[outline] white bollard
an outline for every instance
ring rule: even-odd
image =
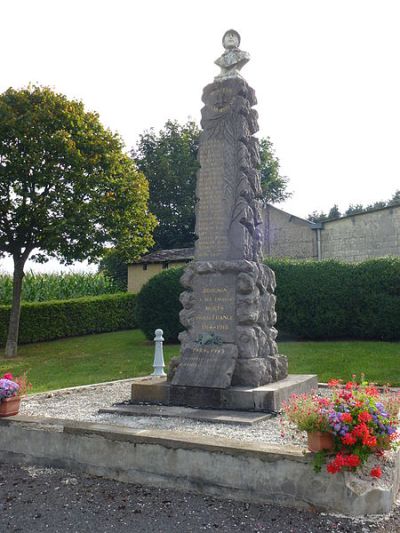
[[[154,340],[155,342],[154,363],[153,361],[154,372],[150,375],[157,377],[164,377],[167,375],[164,371],[165,366],[163,352],[163,340],[164,342],[163,333],[163,329],[155,329],[155,336]]]

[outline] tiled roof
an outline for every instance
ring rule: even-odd
[[[175,262],[192,260],[194,256],[194,248],[180,248],[182,249],[159,250],[155,251],[144,256],[139,260],[132,263],[133,264],[154,263]]]

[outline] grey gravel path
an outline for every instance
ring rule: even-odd
[[[290,444],[305,445],[305,437],[288,431],[282,436],[282,428],[279,419],[275,417],[252,426],[246,427],[233,424],[225,424],[209,423],[179,418],[135,417],[105,414],[98,414],[98,409],[110,407],[115,403],[129,400],[132,380],[123,380],[95,386],[75,388],[71,390],[67,390],[35,395],[30,397],[22,404],[21,413],[28,415],[39,415],[83,421],[122,425],[138,429],[157,429],[196,433],[203,436],[221,437],[244,441],[257,441],[269,444]]]
[[[138,485],[126,484],[82,474],[69,473],[63,470],[12,466],[0,463],[0,528],[2,532],[39,533],[82,533],[89,532],[148,533],[169,532],[180,533],[210,531],[239,532],[252,533],[270,531],[277,533],[351,532],[358,533],[398,533],[400,529],[400,508],[388,519],[357,520],[265,505],[259,505],[200,496],[171,490],[143,487]]]

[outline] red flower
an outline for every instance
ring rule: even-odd
[[[357,440],[351,433],[347,433],[341,439],[343,444],[346,445],[351,446],[355,444]]]
[[[353,396],[353,395],[352,391],[342,391],[339,393],[339,397],[344,400],[346,401],[350,400]]]
[[[3,377],[5,379],[11,380],[12,381],[14,379],[12,374],[10,373],[5,373]]]
[[[382,474],[382,471],[380,467],[378,466],[371,469],[370,474],[373,477],[380,478]]]
[[[368,428],[365,423],[361,423],[353,428],[352,433],[355,437],[364,438],[364,437],[369,435],[369,431]]]
[[[328,387],[337,387],[341,382],[341,380],[332,378],[328,381]]]
[[[332,463],[328,463],[326,468],[329,473],[334,474],[341,471],[341,467],[336,464],[335,462],[330,462]]]
[[[356,467],[360,465],[360,457],[357,455],[353,454],[346,456],[346,466],[352,467]]]
[[[372,386],[367,386],[365,390],[368,395],[373,397],[377,397],[379,396],[379,392],[378,390],[375,386],[371,385]]]
[[[352,415],[349,413],[342,413],[341,416],[341,420],[346,423],[352,423],[353,421]]]
[[[369,422],[372,418],[372,415],[369,413],[365,411],[364,411],[360,413],[359,412],[358,418],[360,422],[364,422],[365,423]]]
[[[372,448],[373,447],[377,446],[377,440],[375,436],[367,435],[365,435],[362,440],[363,444],[364,445]]]
[[[346,389],[348,390],[352,390],[354,387],[354,383],[352,382],[347,382],[345,386]]]

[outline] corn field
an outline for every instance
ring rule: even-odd
[[[110,279],[99,273],[94,274],[72,273],[63,273],[35,274],[31,272],[25,275],[23,283],[22,296],[22,301],[29,302],[36,302],[54,300],[61,300],[87,296],[92,296],[119,292],[117,287]],[[8,274],[4,274],[0,273],[0,304],[10,304],[12,300],[12,276]]]

